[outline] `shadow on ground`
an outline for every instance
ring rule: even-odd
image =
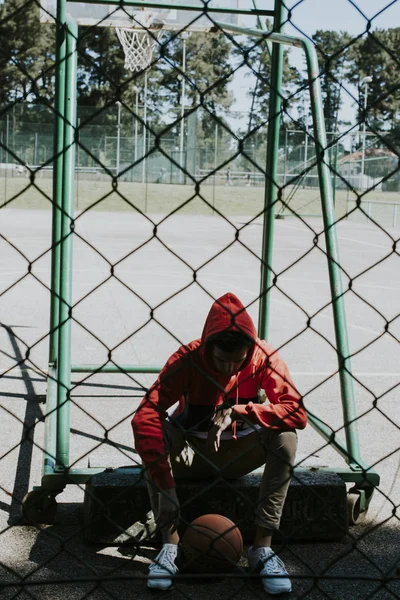
[[[147,591],[145,581],[148,562],[157,554],[157,548],[148,544],[107,547],[85,543],[84,535],[83,506],[79,503],[61,504],[55,525],[39,528],[28,526],[14,526],[14,536],[31,547],[26,560],[21,562],[16,558],[14,564],[4,565],[0,575],[2,582],[12,584],[24,577],[23,585],[8,587],[3,591],[2,599],[18,598],[63,599],[76,600],[86,598],[97,600],[109,599],[128,600],[154,597],[154,592]],[[340,542],[296,544],[275,548],[285,562],[293,580],[293,593],[289,596],[294,599],[306,598],[312,600],[329,598],[337,600],[390,600],[400,597],[400,581],[391,580],[400,561],[399,536],[398,523],[389,521],[380,525],[368,523],[352,528],[351,533]],[[220,579],[207,575],[203,578],[184,575],[176,580],[174,589],[168,592],[168,597],[172,600],[184,598],[213,600],[237,598],[244,600],[267,597],[259,582],[249,578],[246,567],[246,561],[244,556],[236,572]]]

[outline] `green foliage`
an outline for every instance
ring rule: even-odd
[[[39,18],[39,8],[36,3],[19,0],[9,0],[0,6],[0,68],[2,85],[0,87],[0,103],[4,104],[22,100],[38,103],[47,104],[53,102],[54,96],[55,66],[55,50],[54,27],[40,25]]]
[[[234,99],[229,87],[235,74],[248,73],[249,121],[246,128],[244,145],[250,154],[265,142],[271,75],[271,57],[267,41],[235,36],[235,41],[221,33],[191,33],[186,41],[186,66],[183,73],[183,41],[176,32],[169,32],[153,53],[154,66],[147,70],[148,90],[146,104],[152,130],[179,135],[183,81],[185,81],[185,111],[197,110],[199,140],[212,142],[218,122],[220,143],[228,145],[232,135],[224,125]],[[361,82],[366,75],[373,78],[368,88],[367,125],[372,131],[383,131],[381,146],[387,145],[394,151],[399,148],[400,78],[400,28],[367,32],[355,41],[345,32],[317,30],[312,37],[319,56],[322,94],[327,130],[335,129],[343,99],[340,92],[350,84],[356,87],[356,104],[359,122],[363,121],[364,87]],[[39,24],[39,4],[30,0],[7,0],[0,8],[0,70],[1,74],[0,105],[10,108],[13,103],[24,104],[23,122],[48,120],[54,104],[55,72],[55,26]],[[124,54],[114,29],[105,27],[80,28],[78,42],[78,103],[80,108],[81,122],[85,127],[107,125],[116,127],[116,101],[122,102],[122,133],[132,130],[136,100],[142,108],[144,100],[144,72],[131,73],[124,68]],[[302,114],[305,83],[304,75],[290,64],[290,52],[284,49],[282,90],[284,126],[293,127],[292,110],[297,105],[300,126],[308,115]],[[82,107],[96,107],[96,112],[86,118]],[[44,106],[42,111],[31,111],[34,105]],[[144,116],[140,107],[139,117]]]
[[[316,46],[320,69],[321,90],[323,102],[323,109],[327,131],[336,131],[338,124],[338,114],[342,104],[341,87],[344,82],[346,69],[348,65],[349,57],[348,46],[352,38],[345,32],[317,30],[312,38]]]
[[[358,87],[358,121],[363,122],[364,88],[362,81],[364,77],[369,76],[373,78],[368,87],[367,109],[368,117],[368,125],[373,129],[391,129],[397,126],[400,107],[400,27],[386,30],[380,29],[368,33],[356,41],[352,48],[351,61],[347,72],[348,80]]]
[[[233,101],[232,94],[228,91],[228,86],[232,78],[232,69],[230,63],[231,41],[220,33],[191,33],[185,43],[185,68],[183,72],[183,43],[181,38],[175,34],[164,40],[163,45],[162,58],[157,63],[149,93],[154,113],[162,117],[164,122],[179,119],[180,109],[183,91],[183,83],[185,83],[185,110],[198,107],[199,125],[199,135],[207,137],[213,133],[215,125],[214,114],[220,123]]]
[[[252,88],[247,92],[250,102],[250,114],[248,126],[248,132],[257,129],[267,122],[268,118],[268,109],[271,84],[271,54],[268,42],[262,39],[249,37],[244,40],[240,46],[234,49],[233,55],[240,60],[242,64],[250,67],[251,72],[246,74],[246,77],[255,76],[255,81]],[[302,79],[298,70],[289,63],[289,50],[285,49],[283,53],[283,66],[282,87],[281,92],[285,115],[296,101],[292,93],[298,88],[301,83]]]
[[[110,28],[95,27],[82,29],[78,39],[78,90],[79,104],[102,107],[108,104],[115,103],[119,98],[119,87],[121,83],[121,79],[124,75],[124,61],[119,42],[114,30]]]
[[[232,97],[228,90],[228,86],[231,76],[231,68],[229,62],[231,43],[219,34],[192,33],[186,41],[186,67],[183,73],[183,43],[181,38],[174,33],[169,33],[155,48],[153,54],[154,68],[150,67],[147,72],[147,89],[146,104],[154,132],[160,131],[173,121],[179,122],[183,82],[185,76],[185,109],[199,107],[199,134],[208,136],[214,127],[210,115],[217,115],[220,121],[232,102]],[[80,105],[97,106],[100,111],[103,107],[114,105],[117,100],[121,101],[126,111],[134,111],[137,93],[141,107],[144,101],[144,76],[143,72],[131,73],[124,68],[124,55],[119,41],[114,30],[106,28],[91,28],[80,34],[78,47],[79,53],[78,92]]]
[[[385,133],[382,137],[383,144],[393,152],[397,154],[398,157],[400,157],[400,123],[398,120],[394,121],[393,125],[390,130]]]

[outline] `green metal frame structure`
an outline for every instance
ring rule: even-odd
[[[48,517],[56,495],[69,483],[84,484],[95,474],[107,468],[69,468],[71,372],[159,373],[161,366],[104,365],[71,365],[71,341],[73,209],[77,88],[76,84],[77,64],[77,25],[66,16],[66,0],[57,0],[57,56],[54,161],[51,297],[50,343],[43,474],[41,485],[32,492],[35,502],[41,503],[43,514]],[[319,179],[338,362],[345,436],[344,442],[331,428],[309,412],[310,423],[346,461],[348,467],[318,469],[337,473],[345,482],[352,483],[353,503],[357,503],[357,513],[364,512],[367,508],[375,487],[379,485],[379,475],[360,458],[357,429],[354,393],[335,220],[333,195],[329,169],[329,160],[321,96],[318,62],[314,45],[307,39],[283,34],[285,11],[282,0],[275,0],[274,10],[258,9],[254,0],[253,8],[234,12],[256,15],[261,29],[252,29],[229,26],[230,31],[264,38],[270,43],[272,60],[271,89],[269,104],[269,127],[267,145],[266,180],[260,291],[259,336],[267,339],[270,310],[275,206],[277,198],[277,163],[281,105],[281,86],[284,45],[301,47],[306,57],[315,142],[317,150]],[[166,2],[155,2],[124,0],[128,6],[178,8]],[[273,32],[266,32],[261,25],[261,16],[273,18]],[[120,0],[96,0],[96,4],[120,5]],[[208,8],[218,24],[218,13],[230,11]],[[202,10],[182,3],[181,10]]]

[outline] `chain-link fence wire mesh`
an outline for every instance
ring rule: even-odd
[[[144,73],[125,73],[123,55],[113,28],[78,28],[78,103],[76,128],[75,213],[68,236],[73,238],[72,298],[68,321],[72,324],[71,363],[96,365],[91,373],[75,367],[70,392],[71,426],[65,435],[50,417],[59,412],[43,403],[59,380],[48,368],[51,276],[54,152],[55,80],[55,26],[40,24],[37,3],[6,0],[0,9],[3,40],[0,56],[3,79],[1,106],[1,310],[2,338],[1,537],[0,572],[4,598],[110,598],[146,595],[147,567],[156,554],[152,524],[142,517],[142,529],[128,530],[119,518],[148,503],[142,479],[130,481],[130,501],[118,485],[105,504],[90,490],[86,514],[81,513],[85,482],[52,485],[58,496],[58,515],[53,525],[21,524],[21,500],[40,482],[46,434],[69,440],[69,469],[138,466],[141,461],[133,446],[129,421],[156,375],[131,371],[127,365],[161,365],[179,346],[199,337],[211,303],[229,289],[241,298],[253,320],[257,320],[262,252],[267,137],[270,124],[268,101],[271,91],[271,61],[265,39],[221,31],[215,12],[207,14],[218,32],[189,35],[186,70],[182,69],[182,39],[172,32],[155,49],[144,96]],[[397,598],[398,588],[398,389],[399,315],[397,302],[398,258],[399,127],[398,122],[399,60],[398,29],[394,28],[399,2],[384,2],[367,14],[361,4],[348,0],[340,7],[357,25],[351,34],[326,33],[300,12],[316,9],[310,0],[290,5],[285,30],[312,40],[318,51],[328,143],[324,158],[329,166],[333,188],[356,402],[354,418],[360,433],[356,443],[366,464],[381,475],[381,484],[374,490],[367,518],[349,529],[330,510],[330,495],[311,488],[315,508],[312,517],[292,504],[292,531],[278,539],[276,549],[286,563],[297,598]],[[328,281],[314,132],[311,122],[307,78],[295,48],[285,55],[277,178],[276,219],[269,340],[285,359],[307,408],[330,428],[329,442],[309,427],[300,433],[295,465],[324,473],[327,467],[339,471],[347,466],[332,446],[351,425],[342,418],[336,346]],[[249,573],[244,556],[227,578],[204,573],[194,583],[192,574],[179,573],[172,594],[178,597],[263,597],[259,576]],[[248,489],[238,489],[221,472],[219,479],[202,484],[186,500],[181,488],[183,522],[196,502],[209,513],[214,493],[240,500],[251,518],[256,507]],[[317,516],[329,521],[334,541],[301,544],[296,531]],[[47,493],[33,509],[39,522],[55,518],[54,495]],[[240,115],[229,110],[240,81],[246,83],[249,110]],[[113,546],[104,540],[107,523],[114,529]],[[103,542],[101,549],[84,543],[89,538]],[[100,368],[120,365],[117,374]],[[186,78],[186,99],[182,97],[182,77]],[[104,473],[106,483],[115,472]]]

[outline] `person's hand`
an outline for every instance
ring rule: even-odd
[[[177,530],[180,516],[180,507],[175,488],[170,488],[172,489],[163,490],[158,494],[159,500],[157,524],[160,528],[162,530],[170,529],[170,532],[173,533]]]
[[[225,431],[232,423],[234,419],[234,412],[232,408],[225,408],[220,410],[217,410],[212,420],[212,426],[208,434],[207,441],[207,448],[210,453],[218,451],[220,446],[220,437],[223,431]]]

